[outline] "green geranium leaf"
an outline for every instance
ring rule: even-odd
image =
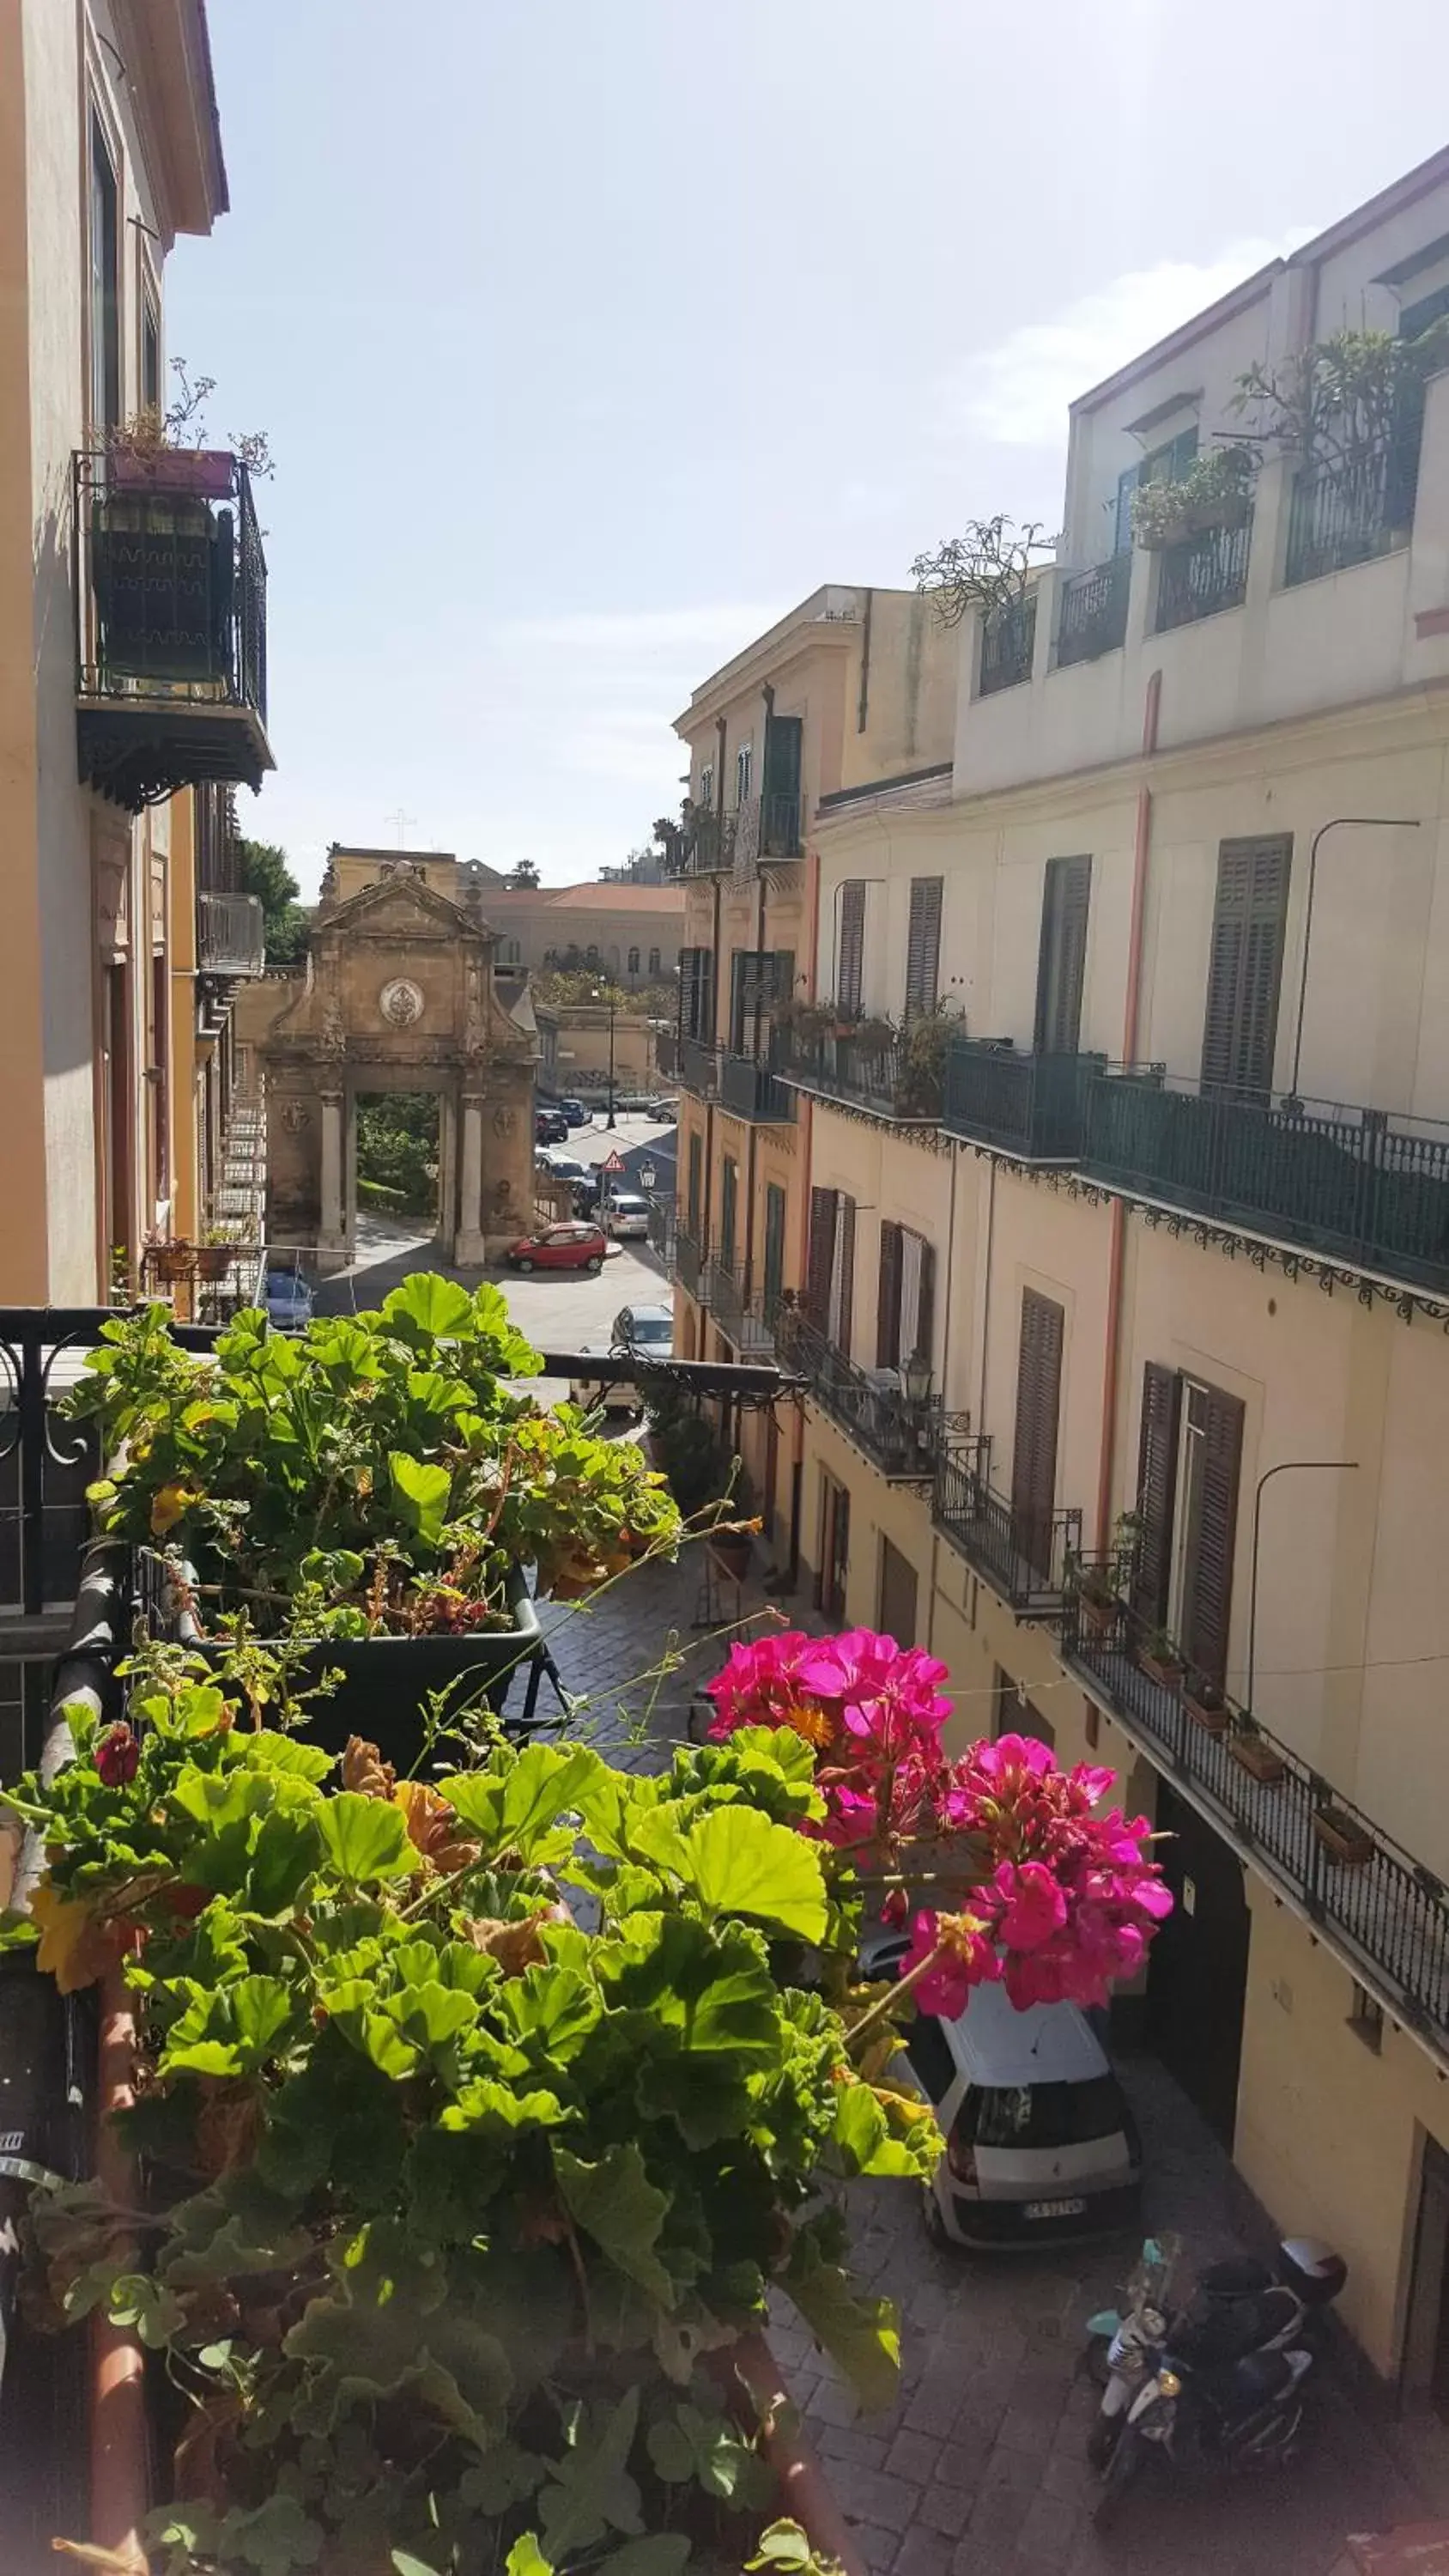
[[[451,1492],[451,1476],[445,1467],[399,1451],[390,1453],[388,1463],[393,1499],[401,1522],[430,1545],[437,1545],[445,1525]]]
[[[402,2032],[419,2047],[432,2051],[443,2047],[475,2022],[477,2009],[474,1997],[466,1992],[446,1987],[435,1979],[427,1983],[407,1985],[386,2000],[384,2010]]]
[[[185,2071],[216,2077],[237,2077],[257,2072],[275,2052],[275,2044],[293,2016],[293,1991],[279,1979],[254,1975],[237,1979],[213,1991],[194,1989],[190,2002],[173,2025],[160,2061],[160,2071],[167,2074]]]
[[[219,2555],[230,2565],[241,2564],[258,2571],[258,2576],[286,2576],[291,2569],[315,2567],[321,2555],[325,2536],[321,2526],[309,2518],[295,2498],[279,2492],[251,2511],[228,2511],[218,2528],[217,2543]]]
[[[335,1757],[312,1743],[272,1730],[261,1730],[242,1739],[246,1767],[292,1775],[315,1784],[322,1783],[335,1766]]]
[[[654,2250],[670,2207],[670,2196],[649,2181],[639,2149],[633,2143],[612,2146],[595,2162],[586,2162],[555,2141],[552,2161],[560,2192],[576,2224],[618,2268],[667,2308],[674,2306],[677,2286]]]
[[[592,1986],[579,1972],[565,1966],[535,1966],[522,1976],[501,1981],[495,2001],[497,2010],[510,2024],[521,2042],[532,2041],[534,2057],[542,2056],[550,2066],[560,2066],[572,2060],[601,2018],[601,2007]]]
[[[743,1915],[770,1922],[806,1941],[819,1941],[826,1929],[827,1909],[821,1862],[813,1846],[799,1833],[740,1805],[717,1809],[694,1825],[685,1839],[687,1880],[711,1913]]]
[[[626,2541],[600,2561],[596,2576],[681,2576],[690,2559],[690,2541],[684,2534],[654,2534]]]
[[[781,2283],[821,2346],[849,2378],[864,2405],[885,2407],[895,2401],[899,2388],[900,2342],[898,2314],[890,2301],[860,2298],[842,2266],[826,2261],[808,2237],[798,2237]]]
[[[601,2420],[593,2411],[580,2406],[570,2426],[568,2453],[554,2464],[552,2479],[540,2495],[540,2514],[545,2542],[556,2560],[564,2560],[604,2539],[611,2529],[632,2537],[643,2533],[640,2491],[626,2466],[637,2424],[640,2392],[634,2386]]]
[[[493,2137],[526,2130],[556,2127],[577,2115],[567,2110],[556,2094],[542,2089],[520,2093],[486,2076],[469,2082],[441,2115],[440,2127],[448,2131],[478,2131]]]
[[[535,1744],[522,1753],[506,1777],[500,1827],[507,1842],[518,1847],[527,1863],[540,1839],[564,1811],[578,1810],[607,1770],[599,1754],[585,1744],[564,1749]]]
[[[439,1783],[440,1791],[459,1817],[484,1845],[486,1855],[498,1846],[505,1784],[502,1776],[491,1772],[481,1772],[449,1775]]]
[[[412,1342],[458,1336],[473,1322],[474,1302],[465,1289],[435,1273],[420,1272],[412,1275],[382,1301],[381,1313],[402,1339]]]
[[[321,1803],[316,1818],[329,1857],[340,1876],[354,1885],[364,1885],[409,1871],[416,1859],[401,1810],[384,1800],[344,1790]]]
[[[530,2532],[520,2536],[510,2549],[505,2564],[507,2576],[555,2576],[554,2562],[543,2554],[535,2534]]]
[[[934,2124],[924,2112],[916,2126],[921,2132],[920,2151],[893,2135],[885,2112],[868,2084],[856,2082],[842,2086],[837,2096],[833,2140],[846,2175],[928,2179],[941,2148]]]

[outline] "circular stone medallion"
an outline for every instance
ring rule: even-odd
[[[396,1027],[407,1027],[419,1020],[424,1010],[424,995],[416,983],[404,977],[389,980],[379,994],[379,1007],[384,1018]]]

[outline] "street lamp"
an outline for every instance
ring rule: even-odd
[[[907,1403],[915,1410],[923,1409],[930,1399],[932,1368],[929,1356],[918,1349],[901,1366],[902,1387]]]
[[[607,994],[608,1018],[608,1105],[605,1125],[608,1130],[615,1130],[617,1123],[615,1109],[615,1028],[616,996],[615,987],[610,983]],[[596,988],[592,997],[596,1003],[604,1003],[605,991]]]
[[[656,1166],[650,1161],[643,1161],[638,1168],[638,1176],[643,1191],[647,1194],[652,1193],[657,1179]]]
[[[1265,1471],[1257,1481],[1254,1502],[1245,1703],[1249,1712],[1253,1712],[1256,1662],[1256,1638],[1261,1510],[1264,1487],[1274,1476],[1291,1471],[1349,1471],[1358,1469],[1359,1461],[1306,1459],[1283,1461]]]

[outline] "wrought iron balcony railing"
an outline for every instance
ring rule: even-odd
[[[940,1420],[933,1408],[910,1405],[891,1371],[868,1371],[847,1357],[795,1302],[782,1302],[774,1320],[774,1342],[781,1364],[804,1378],[814,1399],[887,1479],[924,1484],[933,1481]]]
[[[942,1100],[940,1063],[906,1041],[893,1038],[880,1043],[846,1033],[807,1038],[794,1031],[785,1032],[778,1070],[783,1079],[798,1089],[843,1103],[897,1124],[936,1124],[940,1119]]]
[[[1288,587],[1370,560],[1407,541],[1414,520],[1423,423],[1421,403],[1415,404],[1394,436],[1334,462],[1303,470],[1295,478],[1291,499],[1284,579]]]
[[[245,893],[200,892],[197,897],[197,954],[200,971],[228,977],[259,977],[265,970],[265,917],[260,899]]]
[[[698,1233],[686,1224],[678,1224],[675,1231],[674,1250],[674,1274],[687,1293],[699,1301],[702,1294],[701,1282],[705,1261],[705,1249]]]
[[[799,859],[804,853],[801,833],[802,801],[799,792],[771,791],[761,799],[759,858],[778,861]]]
[[[1243,604],[1246,592],[1252,533],[1251,514],[1240,527],[1221,527],[1200,533],[1164,550],[1159,563],[1155,631],[1165,632]]]
[[[1093,1076],[1089,1083],[1083,1173],[1101,1184],[1438,1293],[1449,1289],[1449,1129],[1356,1106],[1212,1090],[1145,1071]]]
[[[768,1300],[751,1292],[748,1270],[718,1253],[705,1263],[702,1286],[703,1302],[710,1316],[743,1358],[768,1360],[776,1351],[772,1317],[778,1310],[778,1298]]]
[[[1088,571],[1070,577],[1062,585],[1056,661],[1059,667],[1095,658],[1124,645],[1132,560],[1131,550],[1124,550]]]
[[[686,876],[706,876],[729,872],[733,865],[738,817],[732,812],[721,814],[710,811],[697,811],[681,832],[676,848],[676,872]]]
[[[713,1100],[718,1088],[719,1052],[716,1042],[681,1036],[678,1049],[678,1078],[683,1088],[702,1100]]]
[[[733,1115],[756,1122],[788,1122],[796,1119],[795,1093],[780,1080],[772,1064],[740,1054],[726,1053],[723,1057],[719,1088],[720,1104]]]
[[[1105,1065],[1103,1056],[1017,1053],[1010,1045],[954,1038],[947,1050],[943,1126],[952,1133],[1024,1161],[1068,1163],[1077,1161],[1082,1151],[1088,1079]]]
[[[229,454],[163,450],[153,456],[82,452],[74,457],[77,629],[78,754],[81,778],[133,809],[175,788],[218,780],[259,786],[272,761],[266,737],[266,566],[246,468]]]
[[[1036,597],[1034,592],[986,617],[982,630],[978,694],[984,696],[1029,681],[1032,676],[1036,628]]]
[[[1403,2019],[1449,2046],[1449,1902],[1443,1884],[1225,1693],[1204,1705],[1183,1679],[1163,1680],[1143,1667],[1148,1633],[1125,1606],[1078,1599],[1070,1601],[1062,1636],[1062,1656],[1096,1701],[1248,1851],[1269,1881],[1281,1885],[1351,1964],[1353,1973]]]
[[[991,1482],[992,1444],[989,1434],[944,1443],[937,1458],[932,1517],[939,1529],[1016,1612],[1047,1621],[1064,1614],[1070,1572],[1081,1555],[1082,1515],[1077,1507],[1061,1507],[1039,1513],[1020,1510]]]

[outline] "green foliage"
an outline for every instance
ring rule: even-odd
[[[727,1499],[731,1480],[730,1464],[713,1423],[696,1398],[666,1384],[657,1391],[646,1390],[646,1408],[654,1444],[671,1492],[681,1512],[690,1518]]]
[[[822,1997],[779,1982],[769,1943],[825,1935],[830,1847],[787,1826],[824,1814],[800,1739],[759,1729],[676,1755],[659,1777],[616,1772],[589,1746],[500,1748],[434,1787],[335,1787],[329,1760],[281,1731],[244,1725],[236,1675],[202,1678],[175,1649],[149,1649],[132,1675],[132,1776],[102,1776],[109,1739],[76,1708],[77,1760],[47,1785],[32,1772],[12,1794],[50,1856],[35,1908],[43,1966],[74,1987],[125,1950],[140,2025],[144,2077],[123,2131],[153,2155],[157,2192],[139,2252],[132,2219],[89,2182],[37,2195],[33,2229],[59,2315],[104,2310],[133,2326],[195,2409],[170,2503],[152,2521],[157,2576],[374,2565],[381,2533],[399,2576],[462,2576],[482,2565],[682,2576],[689,2550],[671,2498],[695,2488],[717,2509],[757,2511],[770,2481],[698,2357],[757,2324],[776,2284],[872,2396],[892,2387],[897,2342],[889,2308],[857,2299],[839,2263],[840,2229],[821,2189],[842,2172],[928,2174],[940,2144],[931,2123],[865,2084]],[[590,1931],[560,1901],[560,1889],[588,1890]]]
[[[1217,445],[1198,454],[1183,476],[1174,482],[1147,482],[1132,494],[1131,515],[1133,536],[1138,544],[1150,549],[1165,547],[1210,528],[1244,524],[1250,512],[1258,461],[1252,450],[1241,444]]]
[[[265,1634],[417,1633],[506,1624],[506,1587],[513,1568],[536,1563],[541,1587],[580,1591],[621,1570],[644,1549],[674,1547],[680,1514],[636,1447],[601,1440],[571,1407],[546,1415],[504,1382],[537,1372],[538,1357],[510,1323],[501,1290],[489,1284],[470,1292],[434,1274],[414,1274],[371,1313],[315,1320],[300,1338],[273,1333],[259,1310],[243,1310],[220,1338],[214,1359],[178,1350],[163,1307],[107,1324],[67,1407],[100,1423],[106,1453],[119,1461],[90,1491],[101,1527],[135,1541],[173,1545]]]
[[[303,962],[308,947],[308,915],[298,900],[300,890],[285,852],[278,846],[242,838],[238,844],[242,890],[257,897],[262,904],[265,926],[265,952],[267,965],[286,966]]]
[[[563,952],[561,962],[547,966],[532,978],[534,997],[548,1006],[561,1008],[611,1004],[618,1015],[674,1018],[678,1007],[678,987],[663,982],[618,984],[598,969],[570,962],[579,952]]]
[[[431,1217],[436,1210],[438,1158],[438,1103],[434,1094],[397,1092],[360,1096],[357,1107],[357,1168],[359,1185],[386,1190],[399,1212]]]
[[[1386,449],[1418,424],[1427,378],[1449,363],[1449,320],[1447,316],[1410,341],[1386,332],[1344,329],[1302,350],[1272,370],[1258,363],[1239,378],[1232,408],[1252,418],[1252,435],[1297,455],[1306,466],[1352,471],[1381,458]]]

